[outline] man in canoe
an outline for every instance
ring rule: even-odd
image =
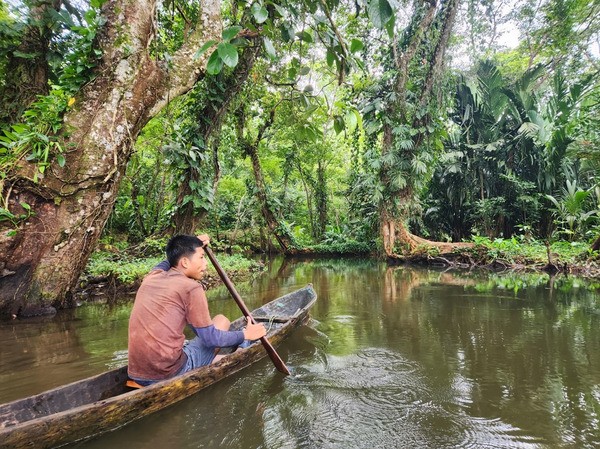
[[[263,324],[248,323],[244,331],[229,331],[230,320],[221,314],[211,318],[204,289],[201,283],[197,282],[206,273],[207,265],[203,247],[209,243],[208,235],[195,236],[187,235],[177,235],[169,241],[166,248],[167,260],[160,263],[145,277],[137,293],[129,321],[128,368],[129,377],[144,386],[172,377],[203,365],[211,364],[223,356],[216,355],[220,347],[237,346],[245,340],[256,340],[266,335],[266,330]],[[187,323],[196,334],[195,338],[184,345],[185,339],[183,331]]]

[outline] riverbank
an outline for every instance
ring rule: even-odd
[[[473,237],[473,246],[458,248],[450,252],[442,253],[433,248],[421,247],[411,254],[401,255],[390,260],[391,263],[449,267],[465,269],[478,268],[496,271],[545,272],[551,274],[571,274],[600,280],[600,254],[596,251],[589,251],[589,244],[582,242],[573,242],[559,241],[551,243],[534,240],[504,239],[491,239],[480,237]]]
[[[600,279],[600,254],[588,251],[589,244],[581,242],[543,242],[532,239],[496,239],[492,240],[482,237],[473,237],[473,246],[456,248],[451,252],[442,253],[436,248],[422,246],[412,253],[388,259],[388,263],[445,267],[463,269],[479,268],[499,272],[503,271],[561,273]],[[150,240],[142,245],[121,250],[117,246],[101,245],[91,258],[78,286],[75,297],[76,303],[102,301],[113,302],[134,294],[146,274],[165,257],[162,254],[163,242]],[[222,252],[217,254],[220,263],[233,282],[242,282],[251,278],[264,270],[264,265],[241,254],[229,254]],[[211,264],[203,281],[207,289],[222,283]],[[311,251],[310,257],[345,257],[343,252],[324,251],[320,252]],[[365,257],[376,257],[376,250],[369,253],[365,253]],[[362,245],[361,250],[365,251],[366,246]]]
[[[107,251],[106,246],[93,254],[79,282],[75,295],[75,300],[77,304],[85,302],[104,302],[113,303],[121,299],[127,299],[135,294],[145,275],[151,271],[154,266],[164,260],[164,256],[155,255],[145,258],[132,253],[117,251],[113,248]],[[220,253],[216,255],[223,268],[233,282],[243,282],[263,271],[265,267],[261,262],[249,259],[239,254],[228,254]],[[207,289],[223,283],[213,267],[210,263],[202,282]]]

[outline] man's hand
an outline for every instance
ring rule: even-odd
[[[208,234],[203,234],[196,237],[202,242],[202,247],[209,245],[210,241],[210,236],[209,238]]]
[[[266,330],[265,326],[261,323],[252,324],[249,320],[246,327],[243,331],[245,340],[256,340],[266,335]]]

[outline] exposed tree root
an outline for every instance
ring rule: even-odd
[[[437,242],[425,239],[408,232],[404,226],[399,226],[396,224],[397,229],[395,241],[395,247],[406,250],[410,256],[416,256],[424,254],[433,254],[437,253],[437,257],[442,257],[447,254],[451,254],[456,248],[471,248],[475,246],[473,243],[459,242],[454,243],[450,242]],[[403,255],[393,253],[388,255],[388,258],[393,259],[407,257]]]

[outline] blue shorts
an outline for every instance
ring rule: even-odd
[[[177,375],[208,364],[212,363],[215,356],[215,352],[216,348],[214,347],[205,346],[199,337],[196,337],[183,345],[183,351],[187,356],[187,361],[180,370]]]
[[[215,352],[216,348],[205,346],[199,337],[195,337],[195,338],[185,343],[182,349],[186,356],[186,361],[180,369],[173,377],[204,365],[209,365],[213,360],[215,356]],[[147,386],[165,379],[155,380],[151,380],[135,378],[130,376],[131,379],[143,386]]]

